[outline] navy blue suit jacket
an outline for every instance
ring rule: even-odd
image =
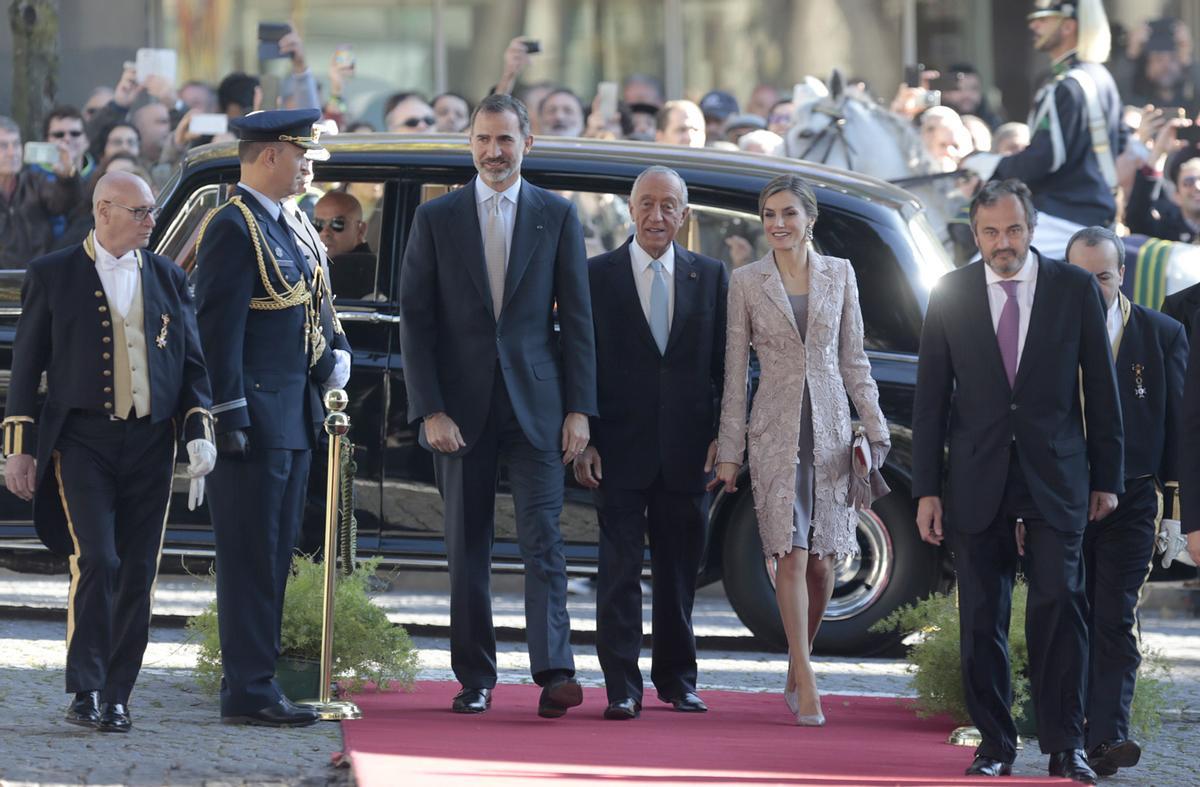
[[[327,345],[317,363],[310,368],[304,333],[305,307],[301,305],[279,310],[251,310],[250,299],[266,297],[247,223],[240,211],[228,203],[219,208],[206,227],[198,252],[194,279],[199,330],[213,388],[213,410],[218,434],[245,429],[254,448],[299,450],[310,448],[324,416],[320,385],[333,371],[333,339],[325,319]],[[261,241],[275,254],[286,284],[293,285],[303,277],[311,283],[313,274],[291,231],[283,228],[251,194],[240,189],[236,191],[256,219]],[[275,289],[282,287],[268,258],[266,265]]]
[[[1182,427],[1182,401],[1189,346],[1184,327],[1172,318],[1139,305],[1131,304],[1129,316],[1122,333],[1115,361],[1118,386],[1121,400],[1124,430],[1129,437],[1125,442],[1125,475],[1127,480],[1152,475],[1162,484],[1177,480],[1176,464],[1179,434]]]
[[[1015,382],[1011,388],[1004,370],[986,292],[985,263],[977,262],[944,275],[932,291],[921,338],[913,429],[913,497],[942,496],[944,444],[949,440],[949,468],[945,512],[947,526],[980,533],[996,515],[1005,489],[1011,444],[1015,442],[1023,473],[1038,510],[1051,526],[1064,531],[1081,531],[1086,527],[1089,491],[1124,492],[1121,408],[1099,289],[1089,272],[1039,255],[1038,277],[1027,333]],[[1080,370],[1086,406],[1080,402]]]
[[[12,372],[6,405],[6,417],[31,418],[36,437],[26,428],[21,453],[30,453],[36,440],[37,488],[34,503],[34,525],[46,546],[58,554],[70,554],[73,549],[56,483],[50,477],[51,455],[70,409],[82,409],[100,413],[110,412],[113,404],[111,344],[113,331],[103,287],[91,256],[78,244],[31,261],[22,288],[22,311],[14,339]],[[151,421],[178,420],[188,440],[204,437],[202,418],[187,417],[193,409],[207,410],[211,405],[210,387],[184,271],[170,259],[142,250],[140,272],[150,384]],[[36,394],[44,370],[47,376],[47,395],[39,415]]]
[[[708,446],[717,435],[724,370],[728,273],[720,261],[692,253],[675,243],[674,311],[665,355],[659,352],[642,309],[632,270],[630,240],[622,246],[588,260],[596,340],[599,416],[591,420],[591,437],[603,463],[603,485],[614,488],[641,489],[651,485],[661,470],[665,486],[672,491],[702,494],[705,482],[704,463]]]
[[[516,416],[530,444],[541,450],[561,450],[561,429],[565,412],[596,416],[596,357],[582,229],[570,202],[525,180],[519,192],[500,319],[494,317],[477,211],[474,179],[464,187],[420,206],[416,211],[400,272],[400,333],[411,422],[437,412],[446,412],[458,425],[469,452],[485,426],[497,367],[500,371]],[[559,330],[553,326],[556,306]]]

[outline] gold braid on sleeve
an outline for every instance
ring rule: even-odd
[[[6,457],[24,453],[31,453],[26,446],[26,434],[34,425],[35,419],[28,416],[9,416],[0,422],[3,432],[3,452]]]

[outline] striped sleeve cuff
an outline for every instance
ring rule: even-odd
[[[9,456],[26,453],[33,453],[32,436],[35,422],[34,418],[27,416],[10,416],[0,422],[3,432],[3,451],[5,456]]]

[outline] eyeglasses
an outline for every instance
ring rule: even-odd
[[[116,202],[112,200],[103,200],[103,201],[121,208],[130,212],[134,220],[140,223],[145,221],[149,217],[157,219],[159,212],[158,206],[152,207],[144,207],[132,208]]]
[[[428,115],[423,117],[412,117],[403,121],[403,126],[410,128],[415,128],[423,124],[428,126],[432,126],[436,124],[436,118],[432,115]]]
[[[1189,189],[1196,188],[1200,183],[1200,178],[1193,176],[1187,176],[1180,179],[1179,184],[1182,189]]]
[[[50,132],[48,136],[54,139],[63,139],[69,135],[71,138],[78,138],[84,136],[84,131],[74,129],[67,131],[58,131]]]
[[[346,226],[346,219],[340,216],[329,220],[317,218],[312,221],[314,227],[319,233],[323,231],[327,225],[335,232],[339,233],[345,230]]]

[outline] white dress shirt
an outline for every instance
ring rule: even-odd
[[[244,183],[239,181],[237,186],[243,189],[256,198],[261,205],[267,210],[273,220],[278,220],[282,211],[282,207],[279,202],[274,201],[265,195]]]
[[[476,188],[477,210],[482,240],[487,227],[488,211],[488,201],[493,195],[501,194],[501,205],[500,209],[505,235],[505,256],[506,264],[511,254],[511,245],[514,231],[516,210],[518,197],[522,182],[522,178],[518,177],[515,183],[503,192],[497,192],[485,184],[482,179],[476,177]]]
[[[650,324],[651,290],[655,274],[651,265],[654,259],[638,243],[635,237],[630,245],[632,271],[642,310],[648,324]],[[668,327],[671,323],[673,318],[675,294],[673,273],[675,256],[672,242],[660,258],[663,265],[668,297]]]
[[[117,259],[101,245],[98,239],[93,235],[95,254],[95,265],[105,293],[109,301],[121,317],[125,317],[129,310],[138,285],[137,253],[132,249]]]
[[[1110,345],[1115,347],[1116,343],[1122,332],[1124,327],[1124,320],[1119,297],[1114,298],[1112,305],[1108,309],[1106,315],[1106,321]]]
[[[1038,262],[1036,253],[1029,252],[1021,269],[1015,275],[1005,279],[1001,277],[985,264],[987,290],[994,331],[998,330],[1000,315],[1008,297],[1004,289],[999,284],[1004,281],[1018,281],[1016,298],[1019,310],[1019,325],[1017,363],[1019,367],[1027,334],[1037,281]]]

